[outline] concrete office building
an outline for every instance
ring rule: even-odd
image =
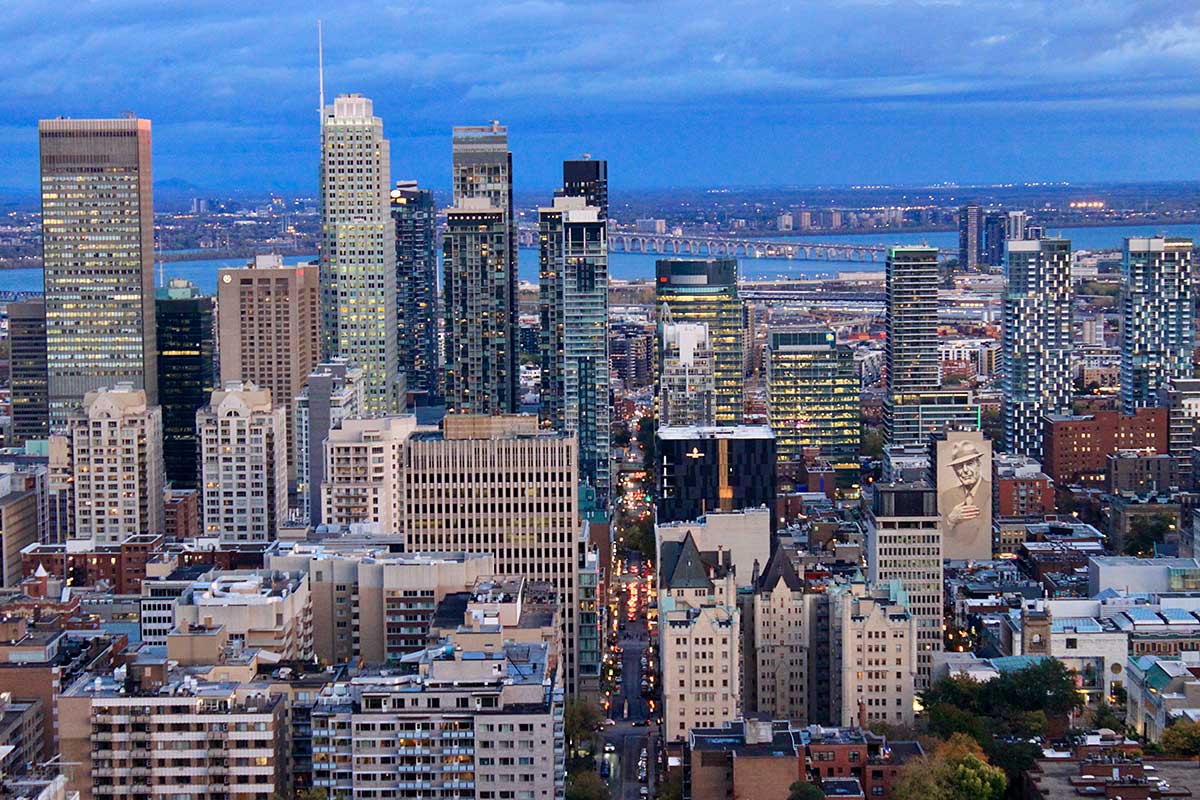
[[[157,406],[156,331],[154,297],[154,235],[151,162],[151,122],[130,116],[122,119],[59,119],[39,121],[48,400],[53,430],[65,429],[69,415],[81,407],[86,393],[123,383],[145,392],[147,404]]]
[[[201,474],[203,490],[203,518],[205,534],[228,542],[265,542],[275,539],[280,522],[286,517],[288,487],[286,461],[286,405],[273,405],[271,392],[249,383],[228,382],[222,390],[214,391],[209,406],[196,413],[196,428],[201,446]]]
[[[580,481],[595,488],[598,501],[605,506],[610,492],[611,409],[608,352],[608,256],[606,224],[598,208],[586,206],[582,197],[555,197],[553,207],[539,209],[540,249],[539,309],[541,320],[541,414],[543,425],[576,435],[579,445]]]
[[[440,396],[440,373],[437,282],[437,212],[432,190],[419,188],[415,181],[398,181],[391,193],[391,212],[396,228],[396,263],[398,351],[407,391],[424,393],[428,397]]]
[[[70,459],[68,469],[74,483],[75,529],[67,543],[69,549],[88,549],[101,544],[118,544],[131,534],[159,534],[163,524],[163,490],[165,482],[162,449],[162,423],[160,407],[148,404],[146,392],[126,383],[111,389],[102,388],[85,394],[82,409],[75,411],[68,420],[70,439]]]
[[[908,612],[914,617],[916,626],[916,688],[920,690],[930,685],[934,655],[943,649],[944,588],[941,519],[938,512],[936,489],[924,484],[875,484],[870,512],[867,517],[866,552],[870,585],[880,587],[894,580],[898,581],[906,596]]]
[[[20,446],[29,440],[45,439],[49,434],[49,418],[45,307],[44,299],[10,303],[7,307],[10,362],[11,415],[12,419],[11,446]]]
[[[381,534],[404,532],[404,489],[407,477],[405,450],[409,437],[416,428],[416,418],[410,415],[367,419],[350,418],[343,420],[341,427],[328,432],[324,447],[324,474],[321,484],[322,522],[328,525],[347,525],[370,522]]]
[[[690,731],[698,727],[721,725],[741,716],[741,622],[733,571],[703,556],[692,537],[688,536],[681,542],[666,542],[660,555],[658,636],[662,667],[663,717],[663,735],[668,743],[686,740]]]
[[[39,522],[40,510],[37,489],[29,486],[30,482],[18,473],[0,474],[0,587],[15,587],[23,578],[21,549],[39,543]]]
[[[821,456],[832,459],[857,461],[861,437],[860,382],[855,374],[853,353],[847,346],[837,344],[835,334],[829,329],[778,328],[769,331],[766,359],[767,419],[776,437],[776,453],[779,461],[797,461],[803,459],[805,451],[817,451]]]
[[[838,586],[830,592],[831,716],[837,725],[862,726],[881,723],[900,726],[913,725],[918,639],[917,620],[907,607],[907,597],[899,581],[893,579],[873,588],[860,581]]]
[[[755,578],[768,563],[772,543],[771,512],[764,507],[728,511],[710,510],[696,520],[685,522],[661,522],[655,525],[656,551],[660,552],[666,542],[681,542],[690,535],[702,552],[722,552],[736,574],[736,583],[739,589],[753,587]]]
[[[195,413],[205,405],[216,388],[216,358],[213,298],[200,294],[195,285],[180,279],[172,279],[169,286],[158,291],[156,298],[158,372],[160,383],[159,397],[163,418],[163,449],[166,478],[175,489],[193,489],[198,487],[198,460],[199,448],[195,426]]]
[[[660,308],[665,304],[669,307],[674,323],[706,323],[714,354],[714,370],[716,386],[715,422],[719,425],[737,425],[742,421],[744,403],[743,380],[745,353],[745,335],[742,304],[738,292],[737,259],[659,259],[656,263],[656,305]]]
[[[447,210],[447,229],[443,245],[443,290],[445,322],[445,376],[448,411],[469,414],[516,413],[519,403],[517,272],[517,238],[512,192],[512,156],[508,149],[507,129],[495,122],[487,126],[454,127],[452,149],[453,207]]]
[[[294,404],[295,431],[296,493],[300,517],[316,527],[323,523],[321,488],[325,474],[325,441],[331,431],[340,429],[343,420],[361,415],[363,406],[362,383],[362,370],[349,365],[343,358],[318,365],[308,377],[306,385],[296,397]]]
[[[1006,246],[1003,341],[1003,409],[1006,452],[1042,459],[1043,441],[1043,419],[1045,415],[1071,414],[1072,384],[1071,376],[1072,324],[1071,242],[1061,239],[1007,241]]]
[[[383,121],[374,115],[372,100],[357,94],[340,95],[322,111],[321,205],[323,236],[320,271],[321,295],[321,361],[340,356],[363,370],[365,412],[373,414],[397,413],[404,403],[404,378],[399,368],[397,332],[396,227],[391,212],[390,144],[383,136]],[[306,378],[315,361],[301,372]],[[295,397],[300,387],[295,387],[288,397]]]
[[[320,349],[320,286],[317,267],[312,264],[285,265],[279,255],[256,256],[243,268],[220,269],[218,281],[218,309],[221,382],[238,381],[250,383],[269,391],[275,402],[287,407],[288,467],[289,480],[295,476],[293,443],[294,417],[291,402],[301,391],[308,376],[318,362]]]
[[[1129,415],[1139,408],[1156,405],[1159,390],[1171,380],[1192,378],[1195,304],[1192,269],[1192,240],[1185,238],[1126,238],[1124,243],[1119,301],[1121,313],[1120,379],[1122,410]]]
[[[696,426],[711,426],[715,424],[715,359],[707,325],[703,323],[674,323],[669,307],[664,305],[660,311],[659,324],[659,363],[657,389],[658,426],[663,427]]]
[[[317,699],[311,714],[314,752],[328,755],[313,761],[313,786],[335,800],[373,796],[467,798],[508,796],[546,800],[565,796],[565,744],[562,718],[563,692],[557,654],[542,644],[501,644],[489,650],[459,650],[449,643],[428,649],[414,662],[414,674],[364,673],[347,682],[337,684]]]
[[[235,571],[212,570],[199,578],[183,593],[174,609],[174,628],[168,638],[179,630],[186,634],[194,628],[210,631],[220,627],[234,649],[260,649],[286,660],[310,660],[313,656],[313,615],[308,576],[303,572]]]

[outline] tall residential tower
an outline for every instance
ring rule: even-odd
[[[391,193],[391,212],[396,228],[397,331],[400,366],[404,372],[407,392],[422,392],[429,396],[439,396],[439,368],[437,278],[437,242],[436,207],[431,190],[418,188],[416,181],[399,181]]]
[[[1158,390],[1174,379],[1188,379],[1193,375],[1192,355],[1194,340],[1194,302],[1191,238],[1125,238],[1120,299],[1121,307],[1120,384],[1123,412],[1130,415],[1140,408],[1156,405]]]

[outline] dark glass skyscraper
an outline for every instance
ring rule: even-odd
[[[430,189],[419,189],[415,181],[399,181],[391,194],[391,209],[396,228],[396,260],[398,345],[401,369],[406,373],[406,385],[409,392],[423,392],[430,396],[439,396],[437,309],[436,207]]]
[[[172,280],[169,287],[159,290],[156,299],[158,371],[160,378],[159,402],[162,408],[163,454],[166,477],[176,488],[198,488],[198,446],[196,430],[196,411],[208,403],[212,392],[217,386],[214,352],[214,310],[212,298],[200,294],[194,285],[182,280]]]
[[[773,521],[776,492],[776,441],[770,426],[705,427],[661,427],[657,434],[658,463],[656,473],[658,496],[656,511],[658,522],[693,521],[709,511],[736,511],[764,506],[771,509]]]
[[[588,205],[599,209],[599,218],[606,221],[608,214],[607,160],[598,160],[583,159],[563,161],[563,184],[562,195],[567,196],[584,197]]]
[[[46,345],[45,304],[41,299],[25,302],[8,304],[10,352],[10,379],[12,399],[12,443],[19,446],[29,439],[42,439],[48,437],[49,427]]]

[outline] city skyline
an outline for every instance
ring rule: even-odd
[[[112,117],[129,108],[155,121],[157,176],[211,190],[316,192],[312,153],[317,144],[316,20],[324,19],[327,92],[361,92],[376,99],[380,117],[392,120],[395,174],[435,188],[445,187],[445,139],[450,126],[474,119],[504,119],[511,129],[521,192],[555,187],[558,162],[584,152],[603,153],[628,188],[733,184],[750,185],[1200,178],[1186,156],[1200,106],[1190,80],[1200,55],[1189,39],[1200,23],[1194,11],[1167,3],[1003,6],[1005,14],[988,14],[988,6],[873,5],[869,23],[842,7],[788,6],[650,8],[621,4],[459,4],[456,13],[352,3],[335,12],[311,3],[297,9],[251,13],[221,2],[192,12],[134,8],[133,22],[87,7],[62,11],[59,29],[41,20],[42,3],[13,3],[10,29],[9,44],[1,104],[9,124],[0,131],[7,187],[28,187],[35,176],[36,141],[28,132],[39,117]],[[1153,128],[1134,124],[1147,110],[1168,111]],[[909,51],[898,44],[915,38],[924,45]]]

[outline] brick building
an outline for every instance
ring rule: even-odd
[[[1123,450],[1138,450],[1165,454],[1168,450],[1168,410],[1164,408],[1143,408],[1129,416],[1115,411],[1098,411],[1084,415],[1047,415],[1044,419],[1044,469],[1057,485],[1081,484],[1096,488],[1104,486],[1108,455]]]

